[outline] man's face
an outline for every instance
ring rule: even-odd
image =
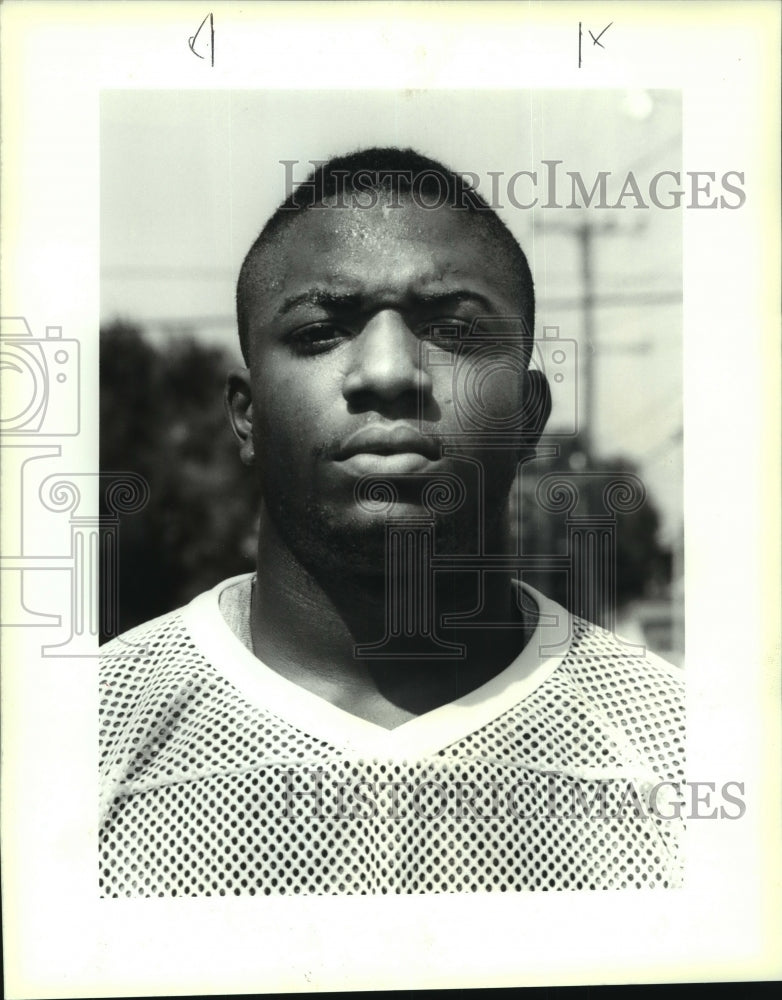
[[[353,567],[382,573],[384,528],[387,517],[434,516],[449,549],[475,550],[479,534],[500,520],[519,457],[519,445],[506,433],[519,425],[524,387],[524,354],[519,320],[504,323],[505,338],[480,341],[466,336],[474,320],[487,317],[514,318],[521,312],[516,283],[507,263],[470,213],[446,208],[427,211],[404,199],[400,207],[329,207],[304,211],[282,234],[280,242],[261,256],[264,289],[256,293],[249,309],[250,374],[253,446],[267,510],[287,544],[304,563],[349,561]],[[373,484],[382,496],[396,496],[392,505],[371,502]],[[437,504],[436,483],[444,484],[446,502]],[[492,427],[506,432],[492,441]]]

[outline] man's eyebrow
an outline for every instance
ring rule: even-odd
[[[362,300],[361,294],[334,292],[325,289],[313,288],[289,297],[284,300],[277,311],[279,315],[284,315],[300,305],[307,305],[337,308],[348,308],[358,306]]]
[[[414,296],[416,300],[425,305],[437,305],[441,303],[448,303],[459,304],[464,302],[477,304],[489,313],[496,311],[496,308],[487,297],[475,291],[469,290],[456,289],[449,291],[428,293],[424,292]]]
[[[366,301],[364,296],[359,293],[336,292],[320,288],[313,288],[286,298],[277,310],[278,315],[284,315],[301,305],[320,306],[325,308],[346,309],[359,307]],[[436,292],[413,292],[409,297],[412,304],[429,306],[447,303],[459,304],[463,302],[474,302],[490,313],[494,309],[489,299],[477,291],[458,289],[448,291]]]

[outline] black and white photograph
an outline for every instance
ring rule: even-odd
[[[107,624],[116,617],[121,634],[102,648],[100,887],[104,895],[457,892],[670,887],[680,883],[684,743],[681,452],[681,207],[695,195],[737,208],[744,197],[739,176],[707,179],[681,174],[681,93],[607,90],[597,92],[107,93],[102,96],[101,281],[101,473],[128,471],[144,483],[147,506],[120,522],[116,580],[102,581]],[[212,142],[197,139],[207,121]]]
[[[778,103],[761,80],[779,79],[779,11],[748,2],[743,22],[724,4],[674,5],[347,4],[85,5],[13,2],[4,7],[3,87],[16,86],[23,115],[4,107],[2,373],[4,746],[4,933],[10,942],[11,996],[158,995],[653,982],[778,977],[777,813],[768,807],[779,785],[779,398],[778,337],[779,198]]]

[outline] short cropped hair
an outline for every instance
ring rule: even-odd
[[[268,220],[246,255],[239,273],[236,292],[237,321],[240,344],[245,363],[249,363],[249,322],[250,304],[254,294],[261,288],[260,258],[296,220],[300,213],[322,206],[330,200],[337,199],[337,205],[372,207],[380,194],[385,193],[391,205],[400,205],[403,195],[425,209],[447,208],[469,212],[478,219],[486,235],[507,259],[516,287],[526,337],[531,341],[534,329],[535,308],[534,285],[527,259],[519,243],[497,213],[464,177],[437,161],[408,148],[372,147],[337,157],[319,165],[286,199]]]

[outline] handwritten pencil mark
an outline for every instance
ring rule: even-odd
[[[204,59],[206,57],[197,51],[195,46],[201,32],[207,22],[209,22],[209,38],[206,43],[209,47],[211,66],[214,67],[214,24],[213,13],[210,12],[203,20],[199,26],[195,34],[188,39],[188,46],[191,52],[199,58]]]
[[[600,33],[596,38],[591,31],[590,29],[589,34],[593,41],[593,46],[598,44],[601,48],[605,48],[599,40],[608,29],[612,26],[613,22],[610,22]]]
[[[610,22],[596,37],[590,29],[588,33],[593,43],[593,47],[597,46],[605,50],[605,47],[600,40],[603,36],[613,24],[615,22]],[[583,37],[582,22],[578,22],[578,68],[581,69],[583,60],[582,55],[582,41]]]

